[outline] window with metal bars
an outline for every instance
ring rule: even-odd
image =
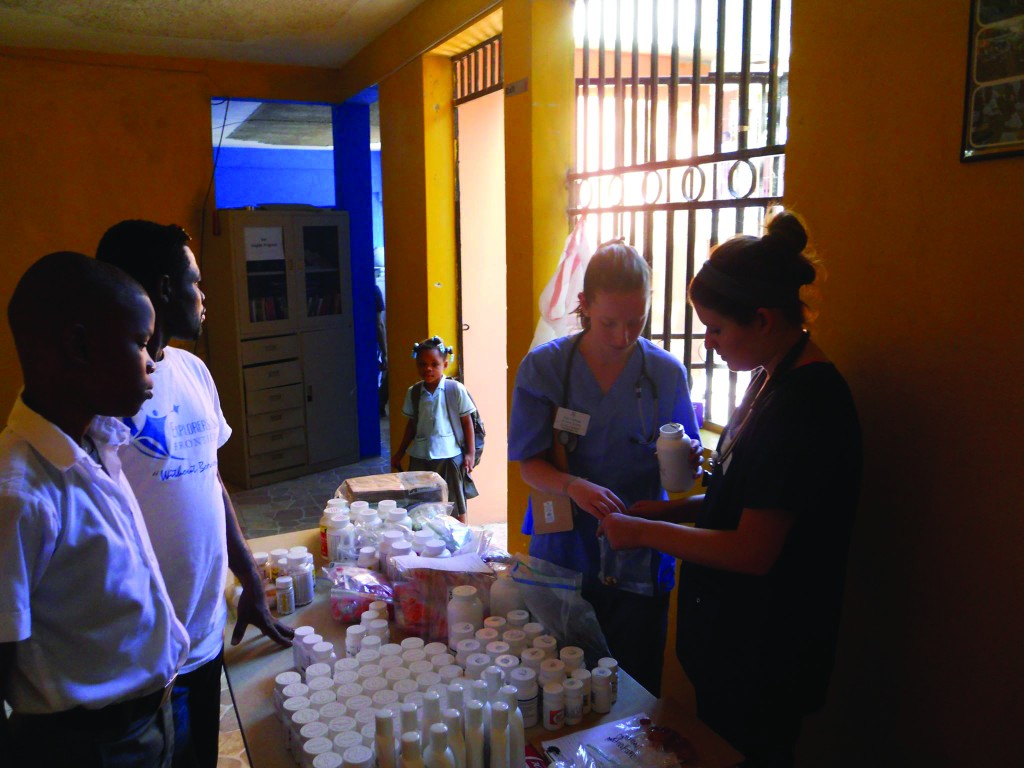
[[[639,249],[653,269],[653,297],[646,335],[681,360],[690,373],[693,403],[702,403],[707,420],[723,425],[741,398],[750,374],[732,372],[703,345],[704,328],[686,301],[686,288],[714,245],[737,233],[760,234],[765,215],[782,196],[785,153],[791,0],[576,0],[574,22],[576,42],[576,140],[574,168],[569,175],[571,218],[585,216],[588,240],[594,245],[620,236]]]
[[[503,87],[503,64],[500,34],[482,42],[461,54],[452,57],[454,92],[454,104],[457,106],[467,101],[486,95]]]

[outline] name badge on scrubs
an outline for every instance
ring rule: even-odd
[[[558,407],[553,424],[556,430],[562,431],[581,436],[586,436],[589,427],[590,415],[583,412],[577,411],[562,407]]]

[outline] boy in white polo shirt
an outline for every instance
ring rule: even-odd
[[[168,766],[174,746],[168,698],[178,669],[188,654],[188,636],[174,613],[138,506],[119,465],[117,447],[128,439],[128,430],[115,419],[95,417],[133,414],[150,395],[153,364],[145,347],[153,328],[154,311],[142,288],[118,271],[81,254],[64,252],[47,255],[30,267],[16,287],[8,307],[8,317],[24,376],[24,388],[0,437],[0,695],[14,710],[9,722],[1,722],[0,764],[19,766]]]

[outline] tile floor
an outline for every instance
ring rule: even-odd
[[[327,499],[332,498],[337,488],[346,478],[390,472],[389,423],[387,417],[380,421],[381,455],[318,473],[250,490],[228,489],[245,538],[255,538],[317,527]]]

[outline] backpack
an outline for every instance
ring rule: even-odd
[[[448,418],[459,447],[464,449],[464,436],[459,415],[455,410],[455,398],[447,396],[450,391],[454,396],[457,385],[454,379],[446,377],[444,382],[446,395],[445,402]],[[486,430],[471,395],[466,390],[474,409],[470,415],[474,433],[475,452],[474,467],[479,464],[485,444]],[[411,403],[413,412],[418,415],[419,400],[422,392],[423,383],[419,382],[413,386],[411,394]]]

